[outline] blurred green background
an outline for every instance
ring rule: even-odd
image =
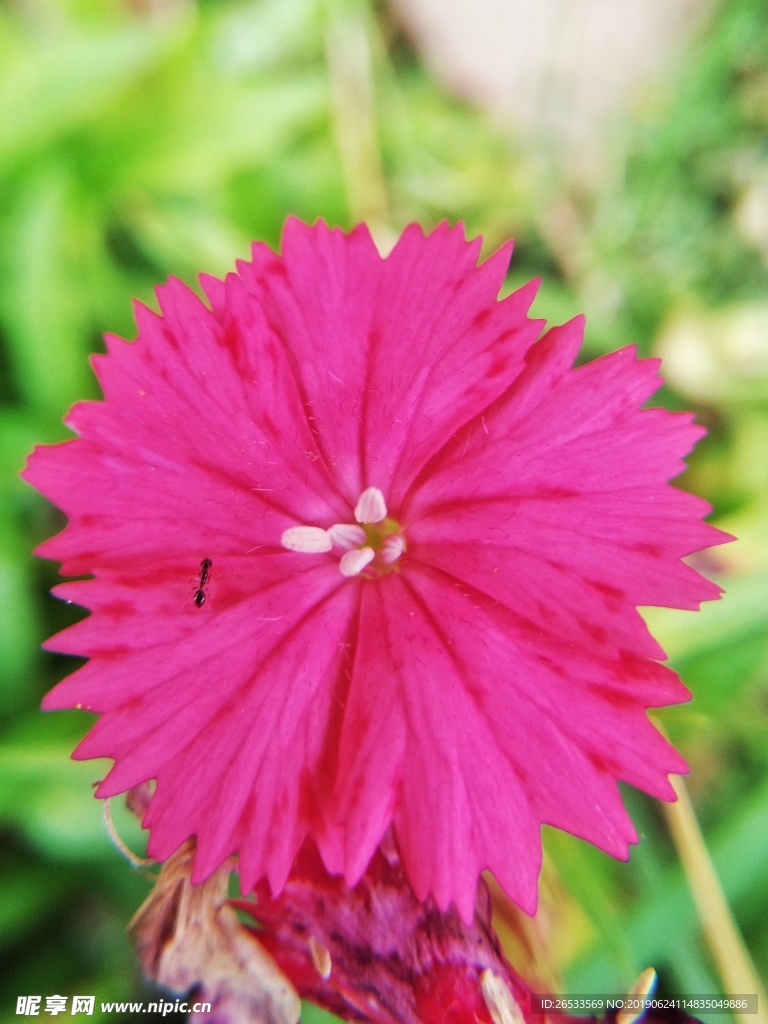
[[[193,284],[197,272],[225,273],[257,237],[276,245],[287,213],[348,225],[366,217],[385,246],[408,221],[461,220],[492,249],[509,236],[518,240],[508,287],[538,275],[544,280],[535,311],[557,322],[587,312],[587,357],[630,343],[665,358],[667,405],[693,409],[709,430],[683,482],[715,505],[717,524],[739,535],[740,542],[698,560],[727,586],[727,599],[696,614],[653,611],[652,621],[673,662],[695,694],[693,704],[660,716],[692,767],[689,789],[712,858],[758,974],[768,969],[768,326],[768,20],[764,0],[728,0],[697,19],[666,69],[635,88],[582,144],[551,129],[531,130],[448,89],[392,6],[349,0],[246,0],[135,4],[89,0],[8,0],[0,5],[0,455],[4,489],[0,515],[0,671],[2,675],[0,774],[0,1021],[12,1020],[18,994],[95,994],[98,999],[130,999],[142,984],[124,926],[148,891],[148,881],[126,864],[107,838],[90,788],[104,766],[71,763],[68,754],[87,726],[85,714],[39,714],[40,698],[76,661],[40,652],[39,643],[80,614],[48,597],[57,567],[31,558],[30,549],[63,525],[61,516],[16,477],[32,445],[66,437],[60,418],[74,400],[98,395],[87,361],[106,329],[132,338],[131,298],[152,302],[152,287],[172,273]],[[626,796],[643,839],[624,866],[565,836],[548,834],[544,903],[537,931],[550,966],[570,991],[621,992],[650,963],[668,992],[722,992],[724,974],[701,936],[688,870],[681,864],[662,808],[629,791]],[[140,849],[138,832],[116,808],[121,832]]]

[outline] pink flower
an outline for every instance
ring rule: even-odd
[[[720,592],[680,559],[724,537],[700,520],[708,505],[668,484],[701,432],[688,415],[640,408],[659,385],[658,360],[638,360],[630,347],[573,370],[584,327],[580,317],[537,338],[543,323],[526,318],[536,283],[496,302],[510,256],[506,247],[477,268],[480,241],[466,242],[460,229],[409,227],[387,260],[379,256],[364,226],[349,234],[288,220],[281,257],[260,244],[226,281],[202,278],[211,309],[176,279],[158,291],[162,317],[138,306],[138,341],[108,340],[108,354],[94,360],[106,401],[77,404],[67,420],[79,438],[34,453],[26,476],[69,515],[69,527],[41,548],[65,573],[95,578],[58,586],[57,594],[89,608],[93,615],[50,641],[52,648],[91,659],[45,698],[45,708],[83,707],[102,716],[74,755],[116,761],[97,793],[105,798],[154,777],[157,787],[146,819],[150,854],[163,861],[191,835],[198,837],[193,880],[202,880],[236,851],[245,891],[264,876],[277,894],[306,835],[314,838],[326,868],[355,884],[391,823],[414,892],[472,917],[479,871],[489,867],[509,895],[529,912],[535,908],[542,822],[565,829],[624,859],[636,835],[619,797],[617,779],[671,800],[668,773],[685,771],[684,762],[650,724],[645,710],[689,698],[635,609],[643,604],[693,608]]]

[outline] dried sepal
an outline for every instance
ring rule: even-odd
[[[213,1015],[205,1014],[206,1023],[235,1024],[244,1020],[254,1024],[298,1024],[301,1003],[296,991],[268,953],[250,937],[227,902],[229,871],[221,868],[200,885],[191,885],[190,878],[194,849],[191,840],[168,860],[161,869],[153,890],[131,921],[130,928],[146,975],[160,985],[176,992],[198,991],[201,1001],[211,1002]]]

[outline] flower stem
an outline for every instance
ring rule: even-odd
[[[355,221],[366,221],[379,245],[388,250],[394,241],[390,224],[390,212],[376,126],[372,50],[369,27],[363,13],[329,4],[325,42],[331,99],[331,112],[334,133],[339,154],[349,215]]]
[[[712,955],[726,992],[730,994],[757,994],[759,1012],[755,1014],[733,1013],[742,1024],[768,1024],[765,993],[727,902],[699,827],[685,783],[679,776],[671,779],[678,798],[676,802],[664,805],[665,816],[695,903],[703,935]]]

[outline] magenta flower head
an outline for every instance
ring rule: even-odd
[[[616,786],[620,779],[662,799],[674,798],[667,774],[686,770],[683,761],[650,723],[645,710],[689,697],[635,608],[651,604],[692,609],[720,592],[680,559],[724,537],[702,521],[706,503],[669,485],[701,431],[687,415],[641,407],[660,384],[657,359],[638,360],[630,347],[574,370],[583,330],[581,317],[547,332],[527,314],[535,282],[497,302],[511,251],[506,247],[477,267],[480,243],[443,224],[428,236],[411,225],[385,260],[363,226],[349,233],[288,220],[279,256],[260,243],[225,281],[203,277],[207,305],[176,279],[158,290],[161,316],[139,305],[137,341],[108,338],[108,354],[94,359],[105,400],[75,405],[67,421],[78,438],[34,452],[25,476],[67,513],[70,525],[40,549],[69,575],[93,578],[59,585],[57,594],[90,609],[90,617],[49,641],[52,648],[91,659],[47,696],[44,708],[84,708],[101,716],[74,756],[115,760],[97,795],[107,798],[152,778],[157,784],[146,818],[151,856],[163,861],[193,834],[197,844],[193,880],[202,880],[236,852],[244,892],[263,877],[279,893],[305,837],[314,840],[327,870],[356,883],[391,826],[414,893],[472,916],[479,872],[489,867],[511,898],[530,912],[535,908],[543,822],[566,830],[623,859],[636,836]]]

